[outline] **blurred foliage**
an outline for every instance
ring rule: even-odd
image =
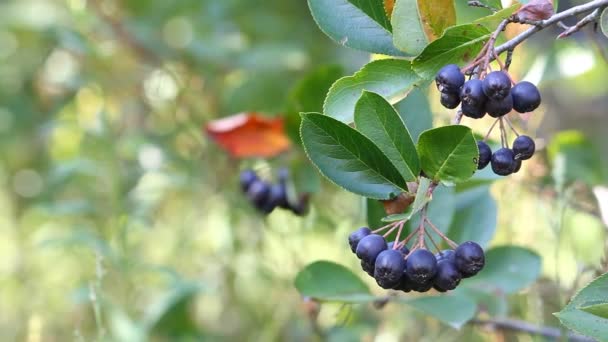
[[[358,264],[346,245],[346,234],[366,221],[364,203],[316,176],[299,147],[273,160],[234,161],[202,134],[201,127],[206,121],[243,111],[258,111],[270,116],[301,111],[319,111],[319,97],[298,97],[305,79],[323,89],[331,82],[319,76],[319,66],[336,79],[343,71],[322,65],[341,65],[348,76],[370,60],[367,54],[340,47],[319,32],[304,1],[185,0],[174,2],[159,0],[6,0],[0,3],[0,296],[0,328],[3,340],[213,340],[310,341],[320,334],[330,341],[373,339],[376,335],[391,340],[493,340],[499,335],[529,342],[525,335],[490,331],[469,324],[457,332],[420,312],[404,306],[388,304],[381,312],[370,305],[344,306],[324,303],[315,326],[293,283],[296,273],[310,262],[325,258],[357,271]],[[549,151],[534,158],[521,174],[490,187],[498,207],[497,232],[489,245],[515,244],[527,247],[542,257],[542,280],[518,293],[495,297],[489,311],[541,324],[558,325],[551,313],[563,308],[573,290],[592,279],[605,255],[605,232],[590,185],[607,184],[608,167],[602,153],[608,149],[606,115],[608,89],[605,36],[580,33],[556,43],[547,29],[517,50],[512,74],[540,83],[544,97],[542,110],[521,123],[522,128],[543,139]],[[237,187],[238,170],[250,165],[268,178],[282,165],[292,166],[295,186],[316,192],[310,214],[302,219],[280,211],[263,219],[251,208]],[[422,130],[449,120],[448,113],[438,109],[437,93],[422,87],[396,105],[416,140]],[[482,9],[469,9],[458,0],[457,19],[460,24],[488,14]],[[460,212],[443,225],[472,220]],[[425,119],[412,122],[411,107],[421,112]],[[560,8],[567,8],[571,2],[560,1]],[[470,125],[483,135],[481,126]],[[566,129],[577,132],[553,134]]]

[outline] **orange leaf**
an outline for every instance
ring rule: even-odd
[[[290,142],[284,131],[284,123],[282,117],[272,118],[266,118],[261,116],[256,113],[241,113],[213,121],[206,124],[205,130],[209,136],[232,156],[237,158],[258,157],[268,158],[273,157],[287,150],[290,146]]]
[[[387,15],[389,19],[390,20],[393,10],[395,2],[395,0],[384,0],[384,8]]]

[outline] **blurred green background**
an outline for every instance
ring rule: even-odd
[[[323,305],[316,327],[309,322],[310,304],[303,303],[292,283],[297,272],[312,260],[329,259],[360,272],[345,241],[348,233],[366,221],[364,201],[308,175],[308,189],[316,189],[308,216],[301,218],[280,210],[265,218],[256,213],[238,190],[238,171],[248,165],[269,176],[285,164],[297,171],[309,167],[297,144],[289,152],[271,160],[233,160],[201,131],[207,121],[243,111],[257,111],[272,116],[290,112],[290,93],[300,79],[324,64],[339,65],[349,75],[370,60],[370,55],[336,45],[317,28],[304,1],[198,0],[5,0],[0,3],[0,327],[3,341],[186,340],[308,341],[318,339],[320,330],[327,339],[376,341],[539,340],[523,334],[497,331],[470,324],[458,332],[410,309],[392,304],[379,311],[370,306]],[[559,326],[552,313],[560,310],[574,291],[605,267],[605,229],[593,190],[601,194],[602,184],[608,184],[608,110],[608,40],[601,33],[581,32],[568,39],[554,41],[556,31],[549,29],[516,50],[512,74],[539,84],[545,102],[520,128],[536,138],[540,152],[517,175],[495,183],[491,189],[498,204],[498,229],[491,245],[512,243],[530,248],[543,256],[543,276],[534,286],[507,298],[502,315],[545,325]],[[438,124],[449,122],[450,114],[440,108],[436,89],[417,90],[417,107],[425,118]],[[463,22],[488,13],[481,9],[468,9],[459,0],[458,17]],[[488,123],[466,122],[483,134]],[[571,3],[560,1],[560,9]]]

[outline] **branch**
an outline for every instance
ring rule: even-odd
[[[534,26],[521,33],[512,39],[501,45],[495,48],[496,53],[500,54],[515,47],[534,34],[543,29],[553,25],[568,17],[574,16],[608,6],[608,0],[594,0],[587,3],[577,6],[556,14],[545,20],[534,23]]]
[[[596,8],[592,13],[588,15],[578,22],[573,26],[569,27],[557,37],[558,39],[570,36],[572,34],[579,31],[581,28],[590,23],[596,21],[600,18],[601,12],[599,8]]]
[[[562,333],[559,328],[543,326],[539,326],[523,321],[505,318],[506,319],[493,319],[483,320],[475,319],[469,322],[472,324],[485,326],[491,329],[506,330],[527,333],[533,335],[539,335],[557,340],[562,337]],[[596,340],[586,336],[569,332],[567,335],[569,341],[578,342],[592,342]]]

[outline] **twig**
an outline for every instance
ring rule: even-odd
[[[440,252],[441,250],[437,243],[434,240],[431,233],[427,230],[425,230],[425,232],[427,236],[428,237],[435,248],[437,252]]]
[[[494,45],[498,36],[506,27],[510,21],[509,19],[504,19],[498,26],[496,30],[492,33],[487,43],[486,42],[487,50],[485,56],[480,68],[480,78],[485,74],[489,64],[493,58],[494,60],[499,56],[495,49]]]
[[[376,229],[371,232],[374,234],[376,234],[382,231],[399,223],[399,221],[395,222],[392,222],[386,225]]]
[[[530,28],[508,41],[495,48],[496,53],[499,55],[504,52],[512,49],[540,30],[556,24],[566,18],[607,6],[608,6],[608,0],[594,0],[589,2],[569,9],[556,14],[545,20],[536,22],[534,26]]]
[[[569,27],[557,37],[557,39],[561,39],[562,38],[567,37],[578,31],[583,27],[588,24],[592,22],[596,22],[600,17],[601,13],[600,8],[597,8],[590,14],[586,16],[575,24],[574,26]]]
[[[489,136],[500,119],[501,118],[497,118],[491,126],[485,136],[483,140],[484,142],[487,141],[487,140]]]
[[[507,139],[508,139],[505,134],[504,124],[502,118],[503,117],[499,117],[499,126],[501,137],[501,146],[504,147],[508,147],[507,144]]]
[[[562,338],[562,333],[559,328],[543,326],[539,326],[523,321],[505,318],[501,319],[494,319],[482,320],[476,319],[469,321],[472,324],[485,326],[491,329],[507,330],[519,332],[524,332],[533,335],[539,335],[557,340],[558,339]],[[569,332],[567,336],[569,341],[580,342],[590,342],[595,340],[589,337]]]
[[[424,220],[441,238],[447,242],[450,246],[451,247],[455,249],[458,247],[458,244],[450,239],[442,232],[429,220],[425,216]]]
[[[402,230],[405,223],[405,221],[400,221],[399,225],[397,226],[399,227],[397,233],[395,240],[395,242],[393,245],[393,249],[397,249],[397,245],[398,245]]]
[[[521,135],[516,131],[514,127],[510,121],[508,117],[504,116],[505,120],[510,128],[515,134],[518,137]]]
[[[461,109],[459,108],[457,111],[455,116],[453,120],[453,124],[459,124],[461,122],[463,115],[463,113]]]
[[[507,50],[507,55],[506,57],[504,70],[507,72],[511,64],[513,55],[513,49],[509,49],[511,50]]]

